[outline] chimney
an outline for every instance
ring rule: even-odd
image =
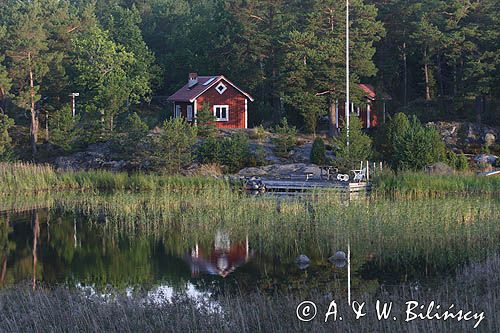
[[[190,88],[194,86],[198,83],[198,74],[196,73],[189,73],[188,86],[188,88]]]

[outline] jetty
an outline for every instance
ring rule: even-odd
[[[319,179],[299,180],[275,179],[260,179],[265,188],[265,193],[280,194],[286,195],[289,194],[296,194],[305,192],[330,191],[334,191],[348,193],[369,192],[371,189],[371,182],[355,182],[328,181]]]

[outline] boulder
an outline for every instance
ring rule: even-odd
[[[492,133],[489,132],[485,134],[483,139],[486,146],[491,146],[495,144],[496,140],[496,136]]]
[[[306,255],[302,254],[295,259],[295,263],[299,269],[306,269],[310,264],[310,260]]]
[[[253,167],[248,167],[250,168],[245,168],[239,171],[238,174],[240,176],[246,177],[259,176],[263,176],[267,175],[267,171],[261,168]]]
[[[426,171],[430,173],[431,174],[450,174],[454,173],[454,169],[446,164],[441,162],[436,162],[438,163],[435,163],[426,167]]]
[[[493,164],[500,158],[494,155],[485,154],[481,154],[474,157],[474,161],[479,164]]]

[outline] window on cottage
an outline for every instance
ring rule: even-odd
[[[176,105],[175,110],[175,118],[177,118],[181,117],[181,107],[180,105]]]
[[[215,105],[214,108],[214,116],[216,119],[216,121],[228,121],[229,119],[229,106],[227,105]]]
[[[187,121],[192,121],[193,119],[193,107],[192,105],[188,105],[187,108]]]
[[[227,88],[222,82],[218,84],[216,88],[216,90],[220,93],[218,94],[223,94],[227,89]]]

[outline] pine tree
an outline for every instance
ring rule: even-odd
[[[15,94],[14,100],[19,107],[30,112],[30,141],[33,157],[37,152],[37,147],[39,128],[39,116],[36,104],[40,99],[40,86],[49,70],[48,64],[51,60],[51,55],[48,46],[48,37],[44,27],[45,18],[43,16],[43,2],[35,0],[31,2],[19,2],[12,4],[9,10],[10,17],[8,35],[6,39],[6,53],[9,59],[9,71],[11,77],[16,84],[14,88]]]

